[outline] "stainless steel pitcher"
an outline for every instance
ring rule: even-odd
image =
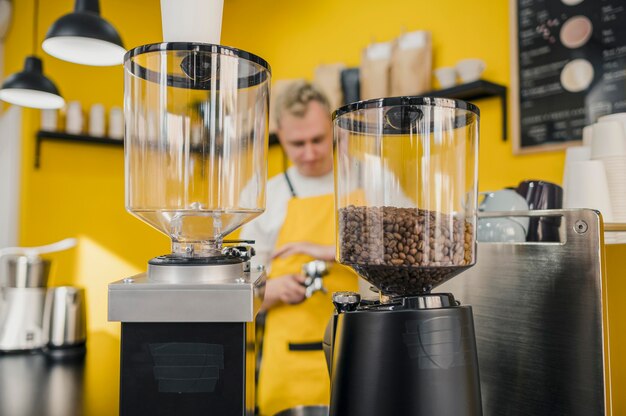
[[[85,299],[84,289],[70,286],[49,287],[44,308],[44,336],[46,337],[48,349],[63,348],[85,345],[86,337],[86,322]]]

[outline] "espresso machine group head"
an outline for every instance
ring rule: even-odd
[[[108,320],[121,322],[120,415],[198,415],[203,414],[250,415],[254,413],[254,385],[255,363],[254,321],[262,300],[265,275],[263,268],[250,270],[250,257],[255,253],[250,246],[225,244],[224,237],[264,211],[267,158],[270,67],[262,58],[238,49],[206,43],[168,42],[141,46],[131,50],[125,56],[125,147],[126,208],[130,213],[171,238],[171,253],[149,260],[147,273],[125,278],[108,285]]]
[[[332,297],[337,310],[328,328],[325,344],[331,379],[330,416],[418,415],[441,416],[481,416],[482,410],[477,355],[471,306],[462,306],[450,293],[432,293],[432,289],[472,266],[476,260],[476,212],[479,109],[474,105],[456,100],[422,97],[396,97],[357,102],[340,108],[333,115],[335,147],[335,164],[337,223],[337,260],[354,270],[379,290],[380,302],[362,301],[357,293],[339,292]]]

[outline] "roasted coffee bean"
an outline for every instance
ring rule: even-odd
[[[385,293],[402,295],[424,293],[468,267],[474,262],[475,233],[472,223],[452,215],[431,211],[412,208],[380,207],[364,207],[348,206],[339,210],[340,261],[351,266]]]

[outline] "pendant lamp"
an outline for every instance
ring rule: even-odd
[[[37,48],[38,4],[38,0],[35,0],[33,31],[33,55],[29,56],[25,59],[24,67],[23,71],[14,74],[10,76],[4,81],[0,90],[0,100],[20,106],[44,109],[54,109],[61,108],[64,104],[64,100],[61,96],[58,89],[54,83],[43,74],[43,65],[41,59],[34,55]]]
[[[95,66],[108,66],[122,64],[126,50],[118,33],[112,25],[100,16],[99,0],[76,0],[73,12],[61,17],[52,24],[42,45],[43,50],[56,58],[74,63]]]

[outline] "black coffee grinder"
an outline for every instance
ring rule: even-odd
[[[325,343],[331,378],[330,416],[410,415],[445,416],[481,416],[482,412],[478,364],[471,306],[462,306],[449,293],[431,293],[432,289],[475,264],[476,242],[477,157],[478,143],[479,109],[472,104],[456,100],[421,97],[396,97],[357,102],[340,108],[333,114],[335,145],[336,202],[338,223],[337,255],[338,261],[352,268],[378,289],[380,301],[363,303],[357,293],[339,292],[332,297],[337,310],[330,323]]]

